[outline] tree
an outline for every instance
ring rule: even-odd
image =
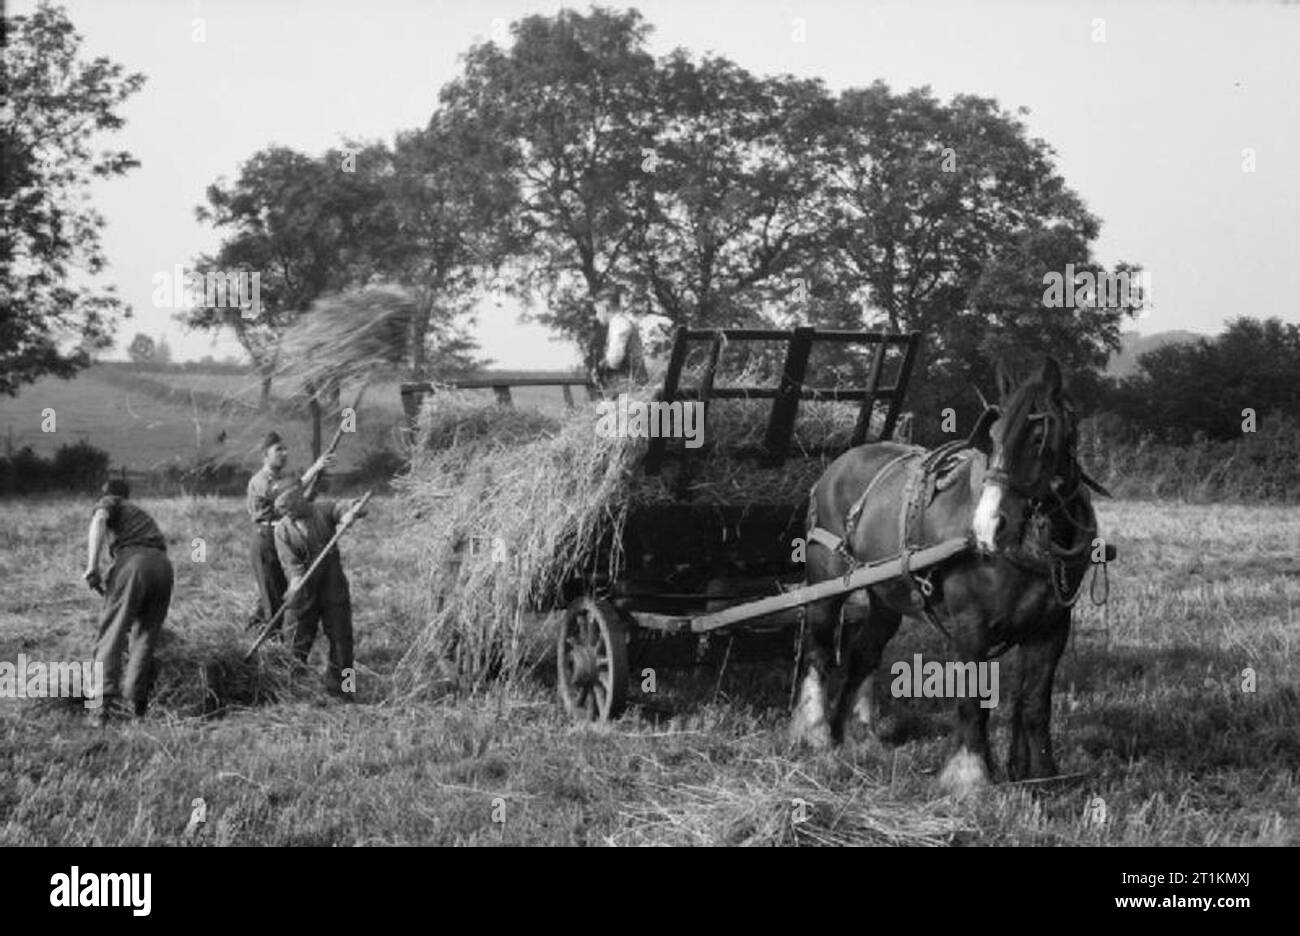
[[[1025,126],[991,100],[962,94],[944,105],[925,88],[896,95],[880,82],[841,94],[836,134],[827,162],[827,227],[832,248],[826,272],[842,294],[860,297],[869,304],[868,325],[880,324],[893,331],[920,331],[925,337],[909,395],[924,440],[935,441],[939,411],[950,406],[960,413],[959,425],[971,426],[977,403],[969,384],[989,386],[993,358],[1014,351],[1019,355],[1050,350],[1061,358],[1066,371],[1099,368],[1119,345],[1120,325],[1127,310],[1101,301],[1093,307],[1045,308],[1044,277],[1073,263],[1079,271],[1099,271],[1089,252],[1100,225],[1055,170],[1052,151],[1044,141],[1027,138]]]
[[[402,345],[407,373],[415,379],[429,376],[431,343],[440,365],[432,371],[442,375],[447,367],[473,366],[468,353],[476,346],[465,329],[472,322],[467,316],[474,292],[496,264],[503,225],[512,204],[512,189],[491,153],[475,149],[475,140],[458,131],[442,112],[435,113],[425,129],[399,134],[392,152],[377,153],[366,161],[366,170],[377,175],[378,189],[367,229],[366,248],[383,277],[412,291],[416,301]]]
[[[284,147],[273,147],[260,151],[241,167],[239,177],[232,185],[214,184],[207,189],[208,205],[195,209],[198,219],[231,230],[214,257],[201,257],[195,265],[198,275],[256,274],[259,278],[259,302],[241,307],[200,305],[180,315],[187,327],[209,330],[231,329],[261,374],[263,408],[269,405],[271,385],[277,365],[280,334],[319,296],[351,285],[358,277],[359,242],[354,228],[365,197],[338,162],[313,158]]]
[[[1138,373],[1122,381],[1113,395],[1112,408],[1141,430],[1177,442],[1188,442],[1198,434],[1217,439],[1241,438],[1245,409],[1254,410],[1257,423],[1274,412],[1300,413],[1300,387],[1295,378],[1300,372],[1300,326],[1274,319],[1262,320],[1242,317],[1228,323],[1225,332],[1216,338],[1166,345],[1138,358]]]
[[[90,176],[105,178],[122,175],[139,164],[127,151],[91,151],[95,134],[119,129],[125,123],[115,110],[145,83],[143,74],[125,74],[122,66],[100,56],[87,63],[79,58],[81,38],[62,9],[41,3],[32,15],[8,18],[3,81],[6,115],[0,123],[0,201],[6,218],[0,228],[0,280],[6,288],[0,306],[0,392],[15,396],[20,386],[50,373],[67,379],[89,364],[94,350],[110,347],[116,320],[130,315],[111,287],[99,288],[71,277],[74,269],[96,276],[107,264],[99,239],[105,221],[87,202]]]
[[[128,355],[133,362],[138,363],[153,361],[156,355],[156,345],[153,338],[143,333],[137,332],[127,350]]]
[[[536,318],[577,339],[594,355],[594,303],[610,284],[626,277],[632,269],[631,253],[637,233],[637,206],[643,203],[642,151],[654,145],[648,118],[653,108],[654,61],[644,47],[649,28],[635,10],[618,13],[594,7],[588,15],[564,9],[553,17],[529,16],[511,25],[512,43],[507,51],[490,42],[474,45],[466,55],[464,70],[440,95],[446,122],[479,153],[495,159],[517,204],[499,254],[510,253],[519,262],[518,288],[525,292],[535,289],[546,295],[548,309]]]
[[[159,335],[155,345],[153,359],[160,364],[168,364],[172,363],[172,351],[165,335]]]
[[[654,143],[647,159],[647,205],[643,237],[637,243],[638,274],[643,275],[664,313],[675,321],[703,326],[751,324],[762,302],[790,297],[814,259],[822,237],[817,205],[821,181],[817,167],[834,107],[819,82],[788,78],[758,79],[726,59],[708,58],[696,65],[680,49],[660,64],[654,97],[658,105]]]

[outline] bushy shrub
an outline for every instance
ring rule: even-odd
[[[93,490],[107,480],[110,455],[84,440],[61,446],[51,459],[41,457],[28,445],[6,458],[0,458],[0,494],[27,494],[58,490],[82,492]]]
[[[1080,438],[1080,457],[1085,469],[1117,497],[1178,499],[1196,502],[1220,501],[1300,503],[1300,422],[1279,412],[1260,417],[1256,432],[1241,432],[1235,440],[1219,441],[1200,436],[1185,444],[1173,444],[1141,431],[1126,421],[1111,415],[1083,421]]]
[[[51,468],[52,482],[61,489],[76,491],[91,491],[102,485],[107,478],[110,459],[108,453],[82,439],[73,444],[61,446],[54,455]]]

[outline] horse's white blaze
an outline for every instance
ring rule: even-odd
[[[981,549],[992,551],[995,547],[995,539],[997,531],[997,523],[1001,504],[1002,490],[999,485],[989,484],[984,487],[972,521],[972,528],[977,544]]]
[[[963,746],[950,758],[939,779],[939,786],[957,799],[962,799],[989,785],[990,781],[983,760]]]

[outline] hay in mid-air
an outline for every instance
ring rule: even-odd
[[[407,356],[413,321],[418,311],[417,299],[408,289],[389,285],[379,285],[349,290],[321,298],[283,334],[279,348],[277,376],[307,388],[318,388],[350,381],[368,380],[379,371],[399,366]]]

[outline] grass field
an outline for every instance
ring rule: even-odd
[[[123,368],[92,367],[70,381],[47,377],[23,389],[17,398],[0,397],[0,445],[31,446],[38,455],[49,457],[59,446],[83,439],[110,453],[112,467],[151,472],[172,465],[191,466],[205,459],[232,462],[253,470],[261,462],[257,444],[269,429],[277,429],[290,445],[292,462],[305,468],[311,457],[311,428],[306,415],[262,414],[255,410],[261,387],[251,376],[167,372],[133,375]],[[377,381],[368,386],[359,410],[357,428],[362,443],[341,446],[338,470],[350,471],[362,460],[367,447],[399,448],[397,429],[404,421],[398,381]],[[560,389],[548,387],[514,389],[513,396],[522,405],[558,413],[564,406]],[[192,388],[203,402],[216,398],[229,402],[226,407],[190,403],[185,397]],[[151,383],[177,389],[181,398],[162,399]],[[42,425],[46,409],[55,410],[55,432],[44,432]],[[288,387],[273,384],[273,399],[283,404]],[[354,400],[355,390],[344,388],[344,406]],[[475,391],[490,397],[491,390]]]
[[[1296,844],[1300,839],[1300,700],[1293,646],[1300,638],[1300,509],[1105,503],[1100,517],[1121,558],[1112,570],[1108,631],[1100,611],[1081,602],[1074,638],[1058,673],[1053,725],[1061,771],[1073,777],[1047,784],[1000,784],[973,801],[952,802],[936,792],[949,708],[938,700],[883,700],[889,728],[883,743],[864,740],[829,754],[792,753],[784,743],[789,671],[779,664],[656,673],[660,690],[609,726],[574,726],[561,715],[545,680],[473,698],[394,698],[388,678],[419,624],[406,616],[413,583],[410,557],[385,536],[396,504],[381,500],[344,548],[356,610],[359,705],[328,703],[305,673],[277,702],[234,709],[221,718],[201,718],[188,707],[205,655],[247,643],[239,626],[252,602],[240,505],[232,499],[144,501],[169,535],[178,578],[157,704],[142,722],[100,731],[82,725],[80,707],[47,700],[0,700],[0,844],[827,844]],[[87,501],[8,502],[0,539],[0,659],[82,660],[90,649],[98,601],[80,583]],[[907,624],[884,662],[939,648],[921,625]],[[1001,706],[991,720],[1000,761],[1007,741]],[[205,802],[207,822],[186,833],[195,798]],[[1241,692],[1241,674],[1248,667],[1256,674],[1257,692]],[[190,561],[194,540],[206,541],[206,562]]]

